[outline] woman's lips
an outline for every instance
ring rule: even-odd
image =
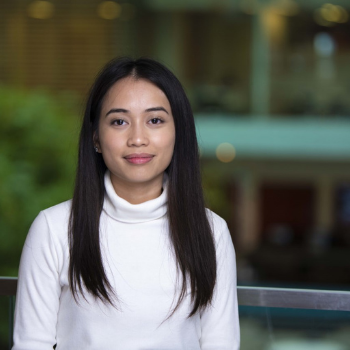
[[[152,160],[154,156],[149,154],[132,154],[124,157],[129,163],[136,164],[144,164],[149,162]]]

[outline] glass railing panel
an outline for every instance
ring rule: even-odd
[[[240,308],[241,342],[241,350],[301,350],[305,349],[318,350],[341,350],[350,349],[350,291],[336,291],[262,287],[253,287],[239,286],[238,291],[238,297]],[[11,349],[13,329],[13,312],[17,281],[16,278],[0,278],[0,349]]]
[[[14,296],[0,296],[0,349],[3,350],[11,349],[12,343],[12,337],[13,331],[12,327],[13,323],[13,316]]]
[[[244,306],[240,306],[241,346],[241,350],[346,350],[350,349],[350,311],[345,311],[313,310],[307,309],[275,308]]]

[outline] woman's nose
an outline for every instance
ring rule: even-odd
[[[133,146],[139,147],[148,145],[149,141],[148,137],[147,132],[143,126],[141,125],[135,125],[130,128],[130,132],[128,140],[128,146],[132,147]]]

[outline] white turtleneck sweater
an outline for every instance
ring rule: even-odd
[[[69,256],[67,229],[71,201],[64,202],[41,212],[32,224],[23,249],[20,266],[15,315],[14,342],[13,350],[50,350],[57,342],[57,350],[224,350],[238,350],[240,341],[236,284],[235,255],[230,235],[225,221],[208,210],[209,219],[212,223],[216,245],[218,274],[212,305],[203,311],[187,319],[191,306],[190,295],[185,297],[179,309],[168,319],[169,313],[177,300],[179,287],[176,281],[176,265],[169,238],[167,219],[167,194],[166,187],[160,197],[134,206],[115,194],[108,171],[105,177],[106,194],[102,213],[100,230],[103,259],[108,278],[118,297],[117,309],[97,301],[87,293],[76,304],[69,288],[68,276]]]

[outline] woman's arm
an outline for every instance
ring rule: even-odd
[[[226,224],[221,218],[216,217],[214,221],[221,220],[214,227],[220,226],[219,230],[219,234],[216,245],[217,253],[217,281],[211,306],[210,306],[201,313],[201,350],[238,350],[240,346],[240,337],[238,311],[236,273],[236,266],[235,253],[230,234]]]
[[[12,350],[51,350],[56,342],[56,328],[60,294],[61,290],[59,282],[57,249],[50,234],[50,229],[45,215],[42,211],[34,221],[29,231],[23,248],[20,265],[16,300],[14,330],[14,345]]]

